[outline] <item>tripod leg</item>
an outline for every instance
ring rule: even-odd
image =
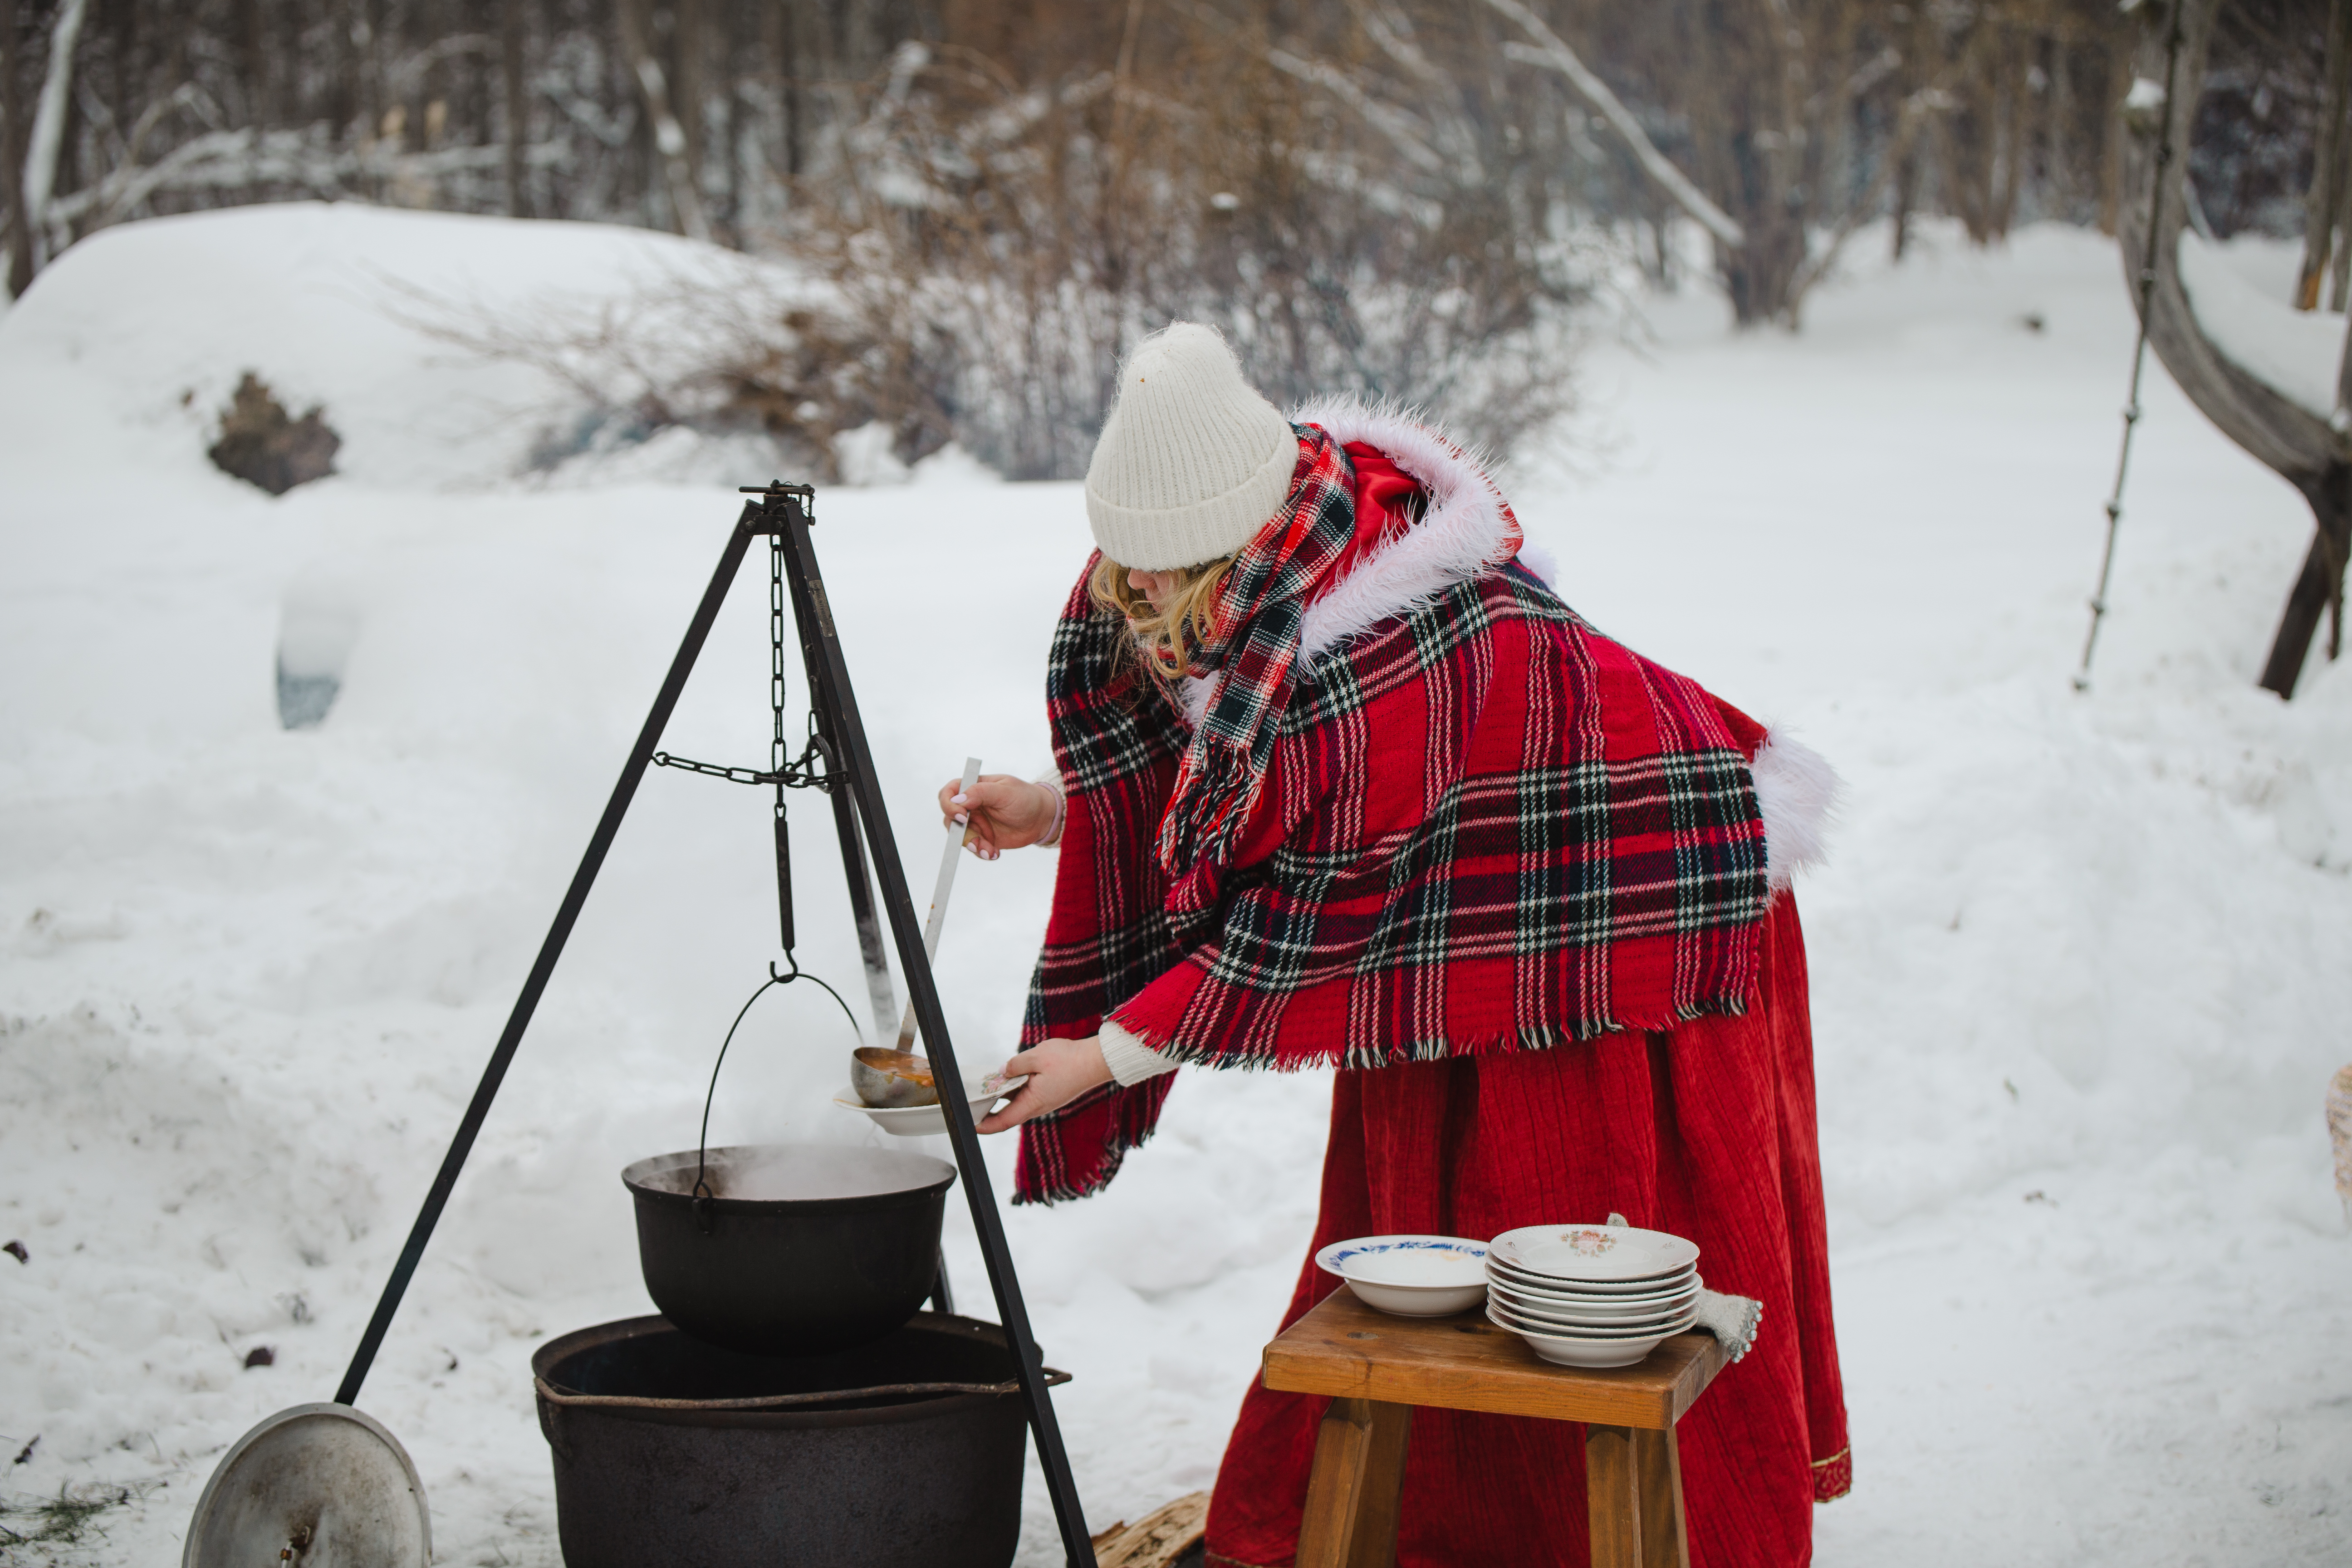
[[[678,698],[747,551],[759,509],[748,503],[728,542],[556,914],[334,1398],[339,1405],[352,1405],[467,1157]]]
[[[810,684],[834,721],[832,733],[846,783],[856,798],[903,974],[937,1081],[953,1085],[966,1081],[956,1060],[904,871],[880,795],[878,783],[809,536],[807,514],[798,495],[773,491],[767,500],[766,524],[783,531]],[[959,1093],[941,1098],[960,1174],[1028,1412],[1041,1465],[1070,1568],[1093,1568],[1096,1559],[1043,1368],[970,1107]]]
[[[876,1044],[887,1046],[894,1037],[898,1025],[898,1013],[891,983],[881,926],[856,819],[856,804],[845,778],[829,790],[850,902],[876,1026]],[[787,574],[786,588],[803,652],[804,673],[815,670],[820,663],[815,646],[816,620],[804,581],[794,572]],[[812,676],[810,699],[817,733],[824,745],[830,769],[841,756],[839,719],[829,694]]]
[[[832,791],[832,803],[850,901],[877,1030],[876,1044],[887,1046],[896,1034],[898,1010],[887,965],[881,923],[856,824],[855,805],[845,786]],[[820,730],[830,731],[824,717],[820,716]]]

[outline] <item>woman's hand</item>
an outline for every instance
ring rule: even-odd
[[[1028,1079],[1013,1095],[1009,1103],[980,1122],[977,1130],[983,1134],[1004,1131],[1060,1107],[1112,1079],[1097,1036],[1080,1039],[1050,1039],[1011,1058],[1000,1072],[1005,1079],[1026,1075]]]
[[[942,784],[938,796],[944,826],[971,826],[978,831],[967,847],[982,859],[996,859],[1003,850],[1034,845],[1051,831],[1060,799],[1051,788],[1005,774],[982,774],[969,791],[963,791],[960,779]]]

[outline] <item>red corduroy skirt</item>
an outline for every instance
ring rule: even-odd
[[[1339,1285],[1314,1267],[1311,1251],[1333,1240],[1382,1233],[1435,1233],[1486,1238],[1523,1225],[1600,1221],[1610,1214],[1696,1240],[1708,1288],[1759,1299],[1764,1309],[1753,1349],[1721,1373],[1678,1428],[1693,1568],[1790,1568],[1811,1561],[1811,1507],[1847,1489],[1851,1467],[1828,1284],[1803,941],[1792,899],[1782,894],[1768,917],[1759,1003],[1740,1017],[1705,1017],[1661,1033],[1621,1035],[1540,1052],[1337,1073],[1318,1222],[1284,1327]],[[1399,1568],[1584,1568],[1589,1557],[1580,1425],[1423,1408],[1411,1427],[1397,1556]],[[1323,1399],[1252,1385],[1215,1484],[1206,1540],[1211,1565],[1272,1568],[1293,1563]]]

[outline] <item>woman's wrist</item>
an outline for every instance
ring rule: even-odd
[[[1175,1069],[1179,1063],[1162,1055],[1116,1022],[1106,1018],[1102,1024],[1098,1037],[1103,1059],[1114,1081],[1125,1088]]]
[[[1050,823],[1044,834],[1035,841],[1038,847],[1055,847],[1058,846],[1066,825],[1066,797],[1058,771],[1055,770],[1041,775],[1033,782],[1052,796],[1052,812]]]
[[[978,1130],[982,1132],[1002,1131],[1058,1109],[1103,1084],[1113,1080],[1097,1037],[1047,1040],[1010,1058],[996,1077],[1000,1081],[1025,1078],[1008,1103],[982,1119]]]

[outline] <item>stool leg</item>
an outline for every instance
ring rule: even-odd
[[[1296,1568],[1392,1568],[1401,1489],[1412,1407],[1356,1398],[1334,1399],[1320,1425],[1303,1518]]]
[[[1642,1529],[1643,1497],[1637,1472],[1634,1431],[1622,1426],[1588,1425],[1586,1441],[1587,1500],[1591,1568],[1643,1568]]]
[[[1690,1568],[1679,1468],[1678,1445],[1673,1427],[1662,1429],[1635,1429],[1633,1436],[1638,1482],[1643,1568]]]

